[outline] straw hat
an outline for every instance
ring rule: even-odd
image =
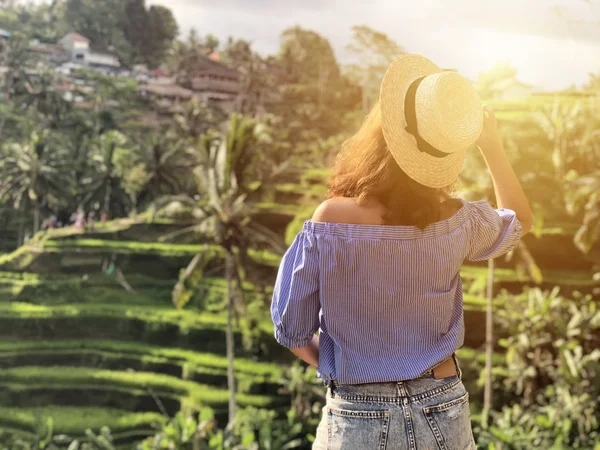
[[[444,71],[432,62],[419,55],[402,55],[395,60],[387,70],[381,86],[380,101],[383,134],[389,150],[400,167],[408,176],[421,184],[434,188],[441,188],[452,184],[457,178],[462,168],[467,149],[476,142],[481,133],[483,124],[483,113],[480,96],[470,82],[456,72]]]

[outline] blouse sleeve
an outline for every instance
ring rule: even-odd
[[[470,241],[466,259],[470,261],[480,261],[495,258],[503,255],[507,253],[515,247],[521,238],[522,232],[521,224],[517,218],[514,211],[506,209],[500,209],[496,210],[488,203],[484,201],[469,203],[470,210],[471,228]]]
[[[319,327],[319,317],[320,307],[319,290],[318,253],[314,235],[302,230],[285,254],[280,265],[275,285],[271,308],[271,313],[275,328],[275,339],[283,346],[290,348],[300,348],[308,345]]]

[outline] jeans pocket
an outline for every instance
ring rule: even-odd
[[[385,450],[387,445],[387,439],[390,417],[390,410],[367,410],[363,411],[355,410],[347,410],[327,407],[327,412],[328,434],[327,450]]]
[[[469,402],[468,392],[460,397],[434,406],[426,407],[423,410],[425,416],[437,443],[439,450],[461,450],[474,448],[470,421]]]

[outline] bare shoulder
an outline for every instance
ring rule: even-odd
[[[361,224],[377,224],[381,221],[379,213],[372,208],[361,206],[352,198],[340,197],[329,199],[320,204],[315,211],[312,218],[312,222],[329,222],[338,223]]]

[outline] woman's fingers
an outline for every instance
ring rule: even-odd
[[[490,105],[484,105],[483,107],[484,111],[484,115],[491,125],[496,126],[497,122],[494,110],[493,109]],[[487,118],[486,116],[487,113]]]

